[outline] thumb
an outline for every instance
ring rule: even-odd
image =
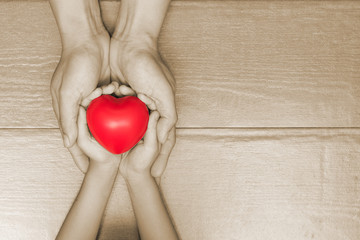
[[[77,119],[79,110],[80,96],[76,95],[65,95],[67,96],[62,95],[61,97],[60,95],[60,122],[63,133],[63,139],[65,147],[69,148],[69,147],[73,146],[77,138]]]
[[[173,115],[167,116],[162,116],[159,120],[157,127],[158,140],[162,143],[164,144],[166,141],[169,135],[171,130],[175,125],[177,120],[177,116],[176,111]]]
[[[176,131],[175,127],[173,127],[170,132],[168,137],[166,141],[162,146],[160,153],[158,156],[151,169],[151,175],[156,178],[160,178],[163,173],[164,172],[167,165],[168,159],[175,144],[176,140],[176,135],[175,131]],[[158,183],[159,185],[159,181],[157,181]]]
[[[148,125],[148,127],[144,137],[144,144],[149,147],[156,146],[157,144],[156,127],[159,116],[159,114],[157,111],[153,111],[150,115]]]
[[[158,140],[163,144],[164,144],[168,137],[171,130],[175,125],[178,119],[176,109],[174,97],[172,94],[164,94],[156,101],[157,109],[157,110],[160,114],[160,118],[158,122],[157,129]]]

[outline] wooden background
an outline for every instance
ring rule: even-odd
[[[162,188],[169,208],[179,233],[184,240],[253,239],[285,239],[359,240],[360,234],[360,1],[172,1],[160,38],[160,50],[177,79],[177,91],[176,98],[179,117],[177,142],[162,181]],[[61,44],[55,20],[47,1],[13,1],[0,2],[0,224],[0,238],[9,240],[28,239],[53,240],[84,178],[63,146],[55,115],[52,110],[49,86],[52,74],[60,58]],[[137,239],[135,221],[125,184],[119,177],[106,212],[99,239]],[[106,27],[112,30],[120,2],[106,1],[101,4]]]

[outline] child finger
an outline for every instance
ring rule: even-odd
[[[102,88],[103,94],[110,94],[114,93],[116,89],[118,89],[119,84],[117,82],[113,81],[113,82],[105,86],[100,87]]]
[[[120,85],[119,82],[115,81],[112,81],[111,84],[113,84],[115,88],[115,92],[118,88],[119,90]]]
[[[84,108],[87,108],[91,101],[98,97],[102,95],[102,89],[100,88],[96,88],[91,94],[84,99],[83,100],[81,104]]]
[[[86,112],[84,108],[80,106],[78,121],[78,138],[77,143],[80,148],[89,158],[96,159],[100,161],[99,159],[102,159],[107,158],[108,154],[109,155],[107,151],[91,136],[87,126],[86,116]]]
[[[156,106],[155,102],[150,98],[143,94],[138,94],[138,98],[145,103],[150,110],[155,111],[157,109]]]
[[[149,119],[148,126],[146,133],[144,137],[144,142],[145,146],[147,146],[154,147],[157,143],[157,139],[156,130],[157,122],[160,116],[158,112],[157,111],[153,111],[150,115]]]
[[[117,97],[122,97],[123,96],[120,91],[120,88],[117,88],[114,93]]]
[[[91,138],[88,129],[86,119],[86,112],[84,108],[82,107],[81,106],[79,110],[78,123],[78,130],[79,132],[78,137],[81,142],[83,141],[87,141]]]
[[[132,89],[129,87],[125,85],[121,85],[119,88],[119,91],[121,95],[128,96],[135,96],[136,94],[136,92]]]
[[[77,140],[78,144],[82,151],[91,158],[91,157],[95,156],[98,148],[97,143],[92,138],[90,134],[87,126],[86,117],[86,112],[84,108],[80,106],[78,121],[78,138]]]

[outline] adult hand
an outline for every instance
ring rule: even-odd
[[[53,106],[63,138],[64,144],[68,148],[80,170],[86,172],[88,165],[88,159],[80,149],[76,143],[77,135],[77,121],[80,104],[84,97],[88,96],[97,86],[110,81],[109,54],[110,37],[103,24],[101,17],[100,8],[98,0],[50,0],[50,5],[54,14],[57,25],[59,29],[62,45],[62,56],[53,76],[51,83],[51,93],[53,102]]]
[[[159,178],[165,169],[168,158],[175,143],[175,124],[177,120],[177,115],[175,105],[175,81],[171,73],[162,60],[155,46],[135,39],[129,40],[119,39],[112,36],[110,46],[110,60],[111,76],[112,80],[117,80],[124,84],[128,85],[135,90],[139,98],[146,103],[151,110],[159,111],[160,117],[157,127],[157,131],[158,139],[163,145],[161,152],[153,166],[151,172],[154,177]]]
[[[110,48],[110,58],[111,78],[129,86],[136,91],[139,98],[146,103],[151,110],[159,112],[160,118],[157,127],[157,137],[162,146],[160,154],[154,163],[151,169],[152,176],[159,180],[166,167],[167,161],[175,142],[175,125],[177,121],[177,115],[175,105],[175,81],[171,73],[162,60],[157,48],[157,40],[171,0],[122,0],[121,5],[114,32],[111,39]]]
[[[107,33],[90,36],[79,44],[73,46],[69,45],[63,48],[61,59],[56,69],[51,82],[51,92],[54,110],[59,123],[60,128],[63,138],[64,144],[69,150],[75,162],[82,172],[86,172],[88,165],[88,158],[78,146],[76,142],[77,136],[77,122],[79,110],[79,106],[83,99],[89,95],[98,85],[104,84],[110,82],[110,70],[108,62],[108,55],[110,38]]]

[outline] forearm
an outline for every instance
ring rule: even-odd
[[[120,12],[117,21],[115,30],[113,36],[114,38],[125,39],[139,39],[143,41],[149,41],[152,43],[156,43],[159,34],[165,17],[167,12],[168,7],[171,0],[122,0],[121,5]]]
[[[58,240],[63,239],[72,239],[83,240],[95,239],[101,222],[102,217],[112,190],[113,185],[117,174],[117,166],[110,168],[97,168],[90,164],[89,169],[84,178],[83,183],[77,197],[74,202],[60,230],[56,239]]]
[[[98,0],[50,0],[50,4],[53,12],[60,32],[61,38],[63,45],[75,44],[81,42],[85,38],[101,33],[105,30],[103,24],[101,17],[100,9]]]
[[[131,199],[140,234],[142,240],[163,239],[171,240],[174,239],[178,239],[177,234],[169,216],[154,178],[150,175],[133,178],[133,180],[127,180],[128,189],[130,194]]]

